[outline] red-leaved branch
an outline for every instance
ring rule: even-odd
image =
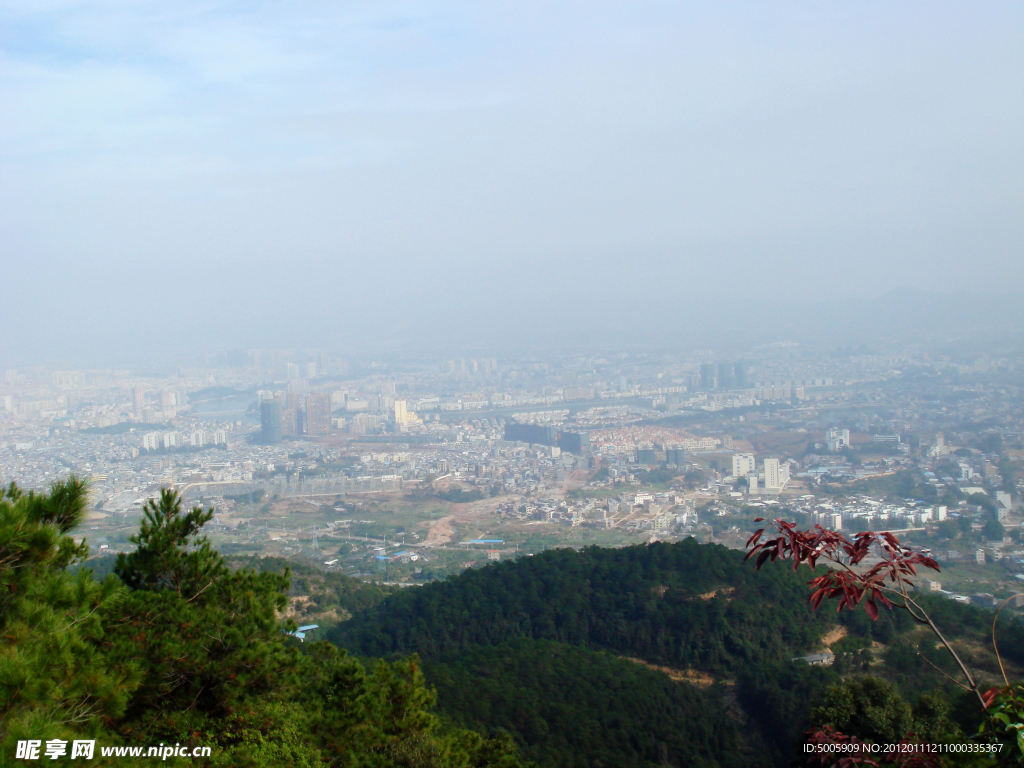
[[[814,589],[809,599],[815,609],[826,599],[839,599],[838,610],[855,607],[863,602],[867,612],[873,619],[877,618],[879,603],[891,609],[893,605],[886,593],[897,593],[903,598],[900,607],[908,607],[907,588],[914,586],[909,577],[917,576],[917,566],[923,566],[939,572],[939,566],[931,557],[903,546],[894,534],[887,532],[878,533],[870,531],[858,533],[850,541],[840,532],[825,529],[818,525],[807,531],[799,530],[795,524],[777,518],[771,524],[776,534],[762,541],[766,528],[759,529],[748,539],[746,560],[757,554],[756,566],[758,570],[767,560],[792,559],[794,571],[804,562],[814,569],[820,560],[832,564],[833,568],[809,582]],[[862,570],[855,569],[871,552],[874,545],[880,560],[869,568]]]

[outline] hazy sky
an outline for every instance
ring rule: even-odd
[[[520,2],[426,3],[0,0],[0,259],[5,289],[0,311],[0,365],[90,351],[310,345],[360,337],[433,339],[516,328],[626,327],[638,311],[654,321],[763,298],[795,302],[874,297],[903,284],[927,290],[1024,291],[1024,6],[1017,2],[612,3]]]

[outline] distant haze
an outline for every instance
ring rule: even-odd
[[[770,338],[786,307],[844,302],[841,317],[824,310],[834,328],[859,321],[856,302],[917,292],[967,291],[994,322],[1019,323],[1024,280],[1024,7],[1020,3],[862,2],[802,3],[262,3],[0,0],[0,253],[4,290],[0,311],[0,366],[40,361],[105,361],[223,347],[425,345],[473,344],[723,333]],[[964,300],[921,299],[915,306],[962,309]]]

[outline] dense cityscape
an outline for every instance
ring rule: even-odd
[[[489,357],[425,362],[351,362],[338,357],[273,350],[207,355],[203,365],[183,366],[172,373],[18,369],[5,371],[0,452],[9,479],[26,488],[41,488],[72,474],[89,479],[93,507],[86,536],[98,544],[97,554],[127,550],[143,504],[162,487],[176,487],[189,502],[213,507],[216,542],[238,552],[298,556],[367,578],[414,584],[471,565],[560,545],[615,544],[694,537],[742,548],[755,516],[787,515],[834,530],[893,529],[929,547],[941,564],[989,568],[983,576],[952,573],[955,592],[929,581],[928,586],[959,600],[992,600],[1024,564],[1017,476],[1024,453],[1019,354],[974,355],[938,350],[883,354],[849,350],[813,353],[792,342],[751,350],[741,359],[715,361],[712,353],[632,353],[508,360]]]

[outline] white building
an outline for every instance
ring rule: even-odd
[[[944,437],[943,433],[938,433],[934,445],[930,447],[928,452],[930,456],[941,457],[949,455],[951,451],[949,447],[945,443]]]
[[[780,464],[778,458],[765,458],[764,463],[765,489],[770,491],[773,490],[779,490],[782,486],[780,474]]]
[[[743,477],[756,472],[756,465],[753,453],[738,453],[733,455],[732,460],[732,475],[736,478]]]
[[[827,434],[827,447],[830,452],[839,452],[844,448],[850,446],[850,437],[848,428],[841,430],[837,428],[831,428]]]
[[[398,426],[405,426],[408,424],[407,401],[403,399],[396,399],[394,403],[394,414],[395,424]]]

